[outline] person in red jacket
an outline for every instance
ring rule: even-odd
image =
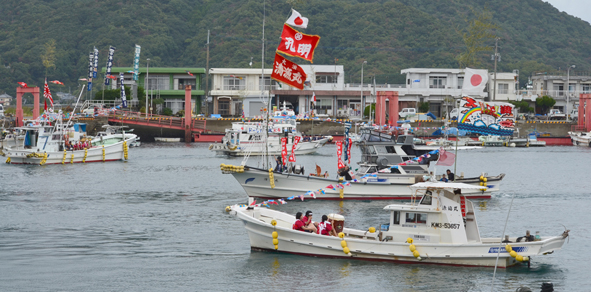
[[[301,215],[303,214],[301,212],[297,212],[295,216],[296,218],[296,220],[292,227],[295,231],[296,230],[307,232],[312,232],[316,230],[312,224],[312,228],[308,227],[303,220],[306,217]]]

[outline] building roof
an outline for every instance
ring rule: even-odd
[[[249,75],[260,75],[261,73],[261,69],[259,68],[210,68],[210,74],[237,74],[242,75],[240,74]],[[272,68],[267,68],[269,69],[264,69],[264,74],[269,76],[272,72]]]
[[[177,73],[181,74],[184,73],[185,75],[187,70],[193,74],[205,74],[205,68],[180,67],[149,67],[149,73],[156,73],[154,74],[162,73],[166,73],[173,74]],[[127,71],[133,71],[133,67],[112,67],[111,71],[114,73],[127,73]],[[138,71],[140,74],[148,72],[146,67],[140,67]],[[107,69],[103,67],[100,73],[105,73]]]
[[[457,74],[464,73],[464,69],[460,69],[442,68],[409,68],[401,70],[401,74],[416,73],[422,73],[426,74],[433,73],[440,73]]]
[[[5,93],[3,94],[2,95],[1,93],[0,98],[5,98],[3,99],[8,98],[13,99],[13,97]]]

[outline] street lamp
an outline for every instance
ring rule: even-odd
[[[365,108],[365,100],[363,94],[363,70],[364,64],[367,64],[367,61],[363,61],[362,65],[361,76],[361,93],[362,109],[361,118],[363,119],[364,112]],[[370,109],[370,114],[371,112],[371,107]]]
[[[570,114],[569,110],[570,94],[570,90],[569,77],[570,69],[573,68],[573,70],[576,66],[574,65],[572,65],[568,67],[567,72],[567,82],[566,86],[567,90],[566,89],[567,94],[567,98],[565,110],[566,121],[570,123],[570,119],[569,114]]]
[[[146,118],[148,118],[148,97],[149,73],[149,64],[150,58],[147,58],[147,70],[145,86],[147,88],[145,89],[146,95],[145,110]]]

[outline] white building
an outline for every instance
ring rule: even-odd
[[[489,74],[489,78],[488,85],[489,91],[489,100],[499,102],[503,102],[521,100],[521,99],[518,95],[517,87],[518,83],[518,74],[515,72],[511,73],[501,72],[497,72],[497,82],[496,86],[497,88],[496,97],[494,90],[494,72]]]
[[[489,95],[484,90],[475,92],[471,91],[467,92],[462,89],[464,78],[464,69],[426,68],[410,68],[401,70],[401,74],[406,74],[406,88],[399,88],[399,100],[401,108],[408,107],[418,107],[419,102],[430,102],[430,110],[435,116],[440,116],[445,109],[446,105],[453,106],[453,99],[457,99],[464,95],[468,95],[474,98],[483,100]]]
[[[213,107],[213,113],[223,116],[241,116],[243,110],[246,117],[253,117],[262,115],[262,110],[265,106],[261,97],[268,98],[270,89],[277,88],[277,82],[270,79],[272,69],[265,69],[263,77],[261,69],[243,68],[211,68],[209,72],[212,82],[212,87],[210,93],[212,97]]]
[[[532,83],[532,88],[528,92],[535,96],[539,97],[547,95],[556,100],[555,108],[559,109],[563,112],[567,111],[566,106],[569,102],[568,110],[569,112],[578,105],[580,93],[591,93],[591,76],[585,73],[579,73],[571,69],[568,75],[566,72],[560,72],[549,74],[538,74],[531,77]],[[568,91],[566,84],[568,83]]]

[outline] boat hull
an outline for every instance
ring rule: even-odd
[[[240,146],[233,149],[228,148],[225,144],[220,143],[210,144],[210,150],[216,151],[216,154],[222,155],[235,156],[255,155],[256,156],[265,155],[264,143],[260,142],[251,143],[245,142],[241,142]],[[305,142],[299,142],[297,146],[296,145],[295,155],[302,155],[314,153],[321,147],[325,145],[331,138],[327,137],[315,141]],[[278,143],[269,143],[267,153],[272,156],[281,155],[281,145]],[[291,143],[286,147],[291,150]]]
[[[571,138],[573,145],[578,146],[587,146],[591,147],[591,133],[587,132],[568,132]]]
[[[378,261],[389,261],[407,264],[434,264],[464,266],[494,267],[499,256],[498,267],[504,268],[521,263],[510,256],[502,244],[477,242],[458,244],[426,243],[415,242],[416,249],[420,254],[421,260],[415,258],[409,248],[409,244],[405,242],[380,241],[377,235],[371,235],[366,238],[354,238],[349,236],[347,228],[344,229],[346,243],[351,255],[344,254],[340,238],[297,231],[278,224],[275,226],[271,226],[271,220],[281,221],[280,216],[257,217],[253,214],[257,209],[248,210],[244,207],[233,206],[230,212],[242,221],[248,234],[252,250],[265,250],[320,257],[337,258],[345,258]],[[548,253],[561,248],[566,239],[561,236],[557,236],[534,242],[511,243],[513,250],[519,250],[519,255],[530,257]],[[276,251],[273,242],[272,232],[277,231],[278,246]]]
[[[269,177],[269,172],[261,169],[245,167],[244,172],[232,172],[233,176],[241,185],[249,197],[266,198],[284,198],[303,195],[309,191],[324,190],[324,194],[316,196],[317,199],[332,200],[360,200],[393,199],[401,199],[405,200],[412,199],[411,189],[409,187],[417,182],[414,175],[402,175],[386,179],[370,179],[366,182],[351,182],[351,186],[345,186],[343,190],[343,198],[341,198],[339,189],[330,189],[326,187],[330,185],[336,186],[340,181],[335,179],[312,176],[278,173],[274,172],[274,188],[271,188]],[[487,178],[488,183],[485,191],[467,191],[463,193],[467,198],[478,199],[487,199],[491,197],[491,193],[499,190],[501,181],[504,175],[495,178],[493,177]],[[479,178],[468,179],[458,180],[456,181],[476,185],[480,184]]]
[[[64,157],[64,151],[51,152],[47,152],[47,158],[44,164],[42,165],[57,164],[101,162],[123,160],[125,159],[123,141],[112,144],[103,146],[97,146],[84,150],[66,151]],[[26,156],[36,152],[31,150],[17,150],[9,149],[5,155],[10,158],[10,164],[21,164],[40,165],[44,157],[35,157],[37,156],[28,157]],[[136,136],[132,134],[132,137],[125,139],[128,145],[134,141]],[[44,154],[45,152],[36,151],[39,153]],[[103,155],[103,148],[104,150],[104,158]]]

